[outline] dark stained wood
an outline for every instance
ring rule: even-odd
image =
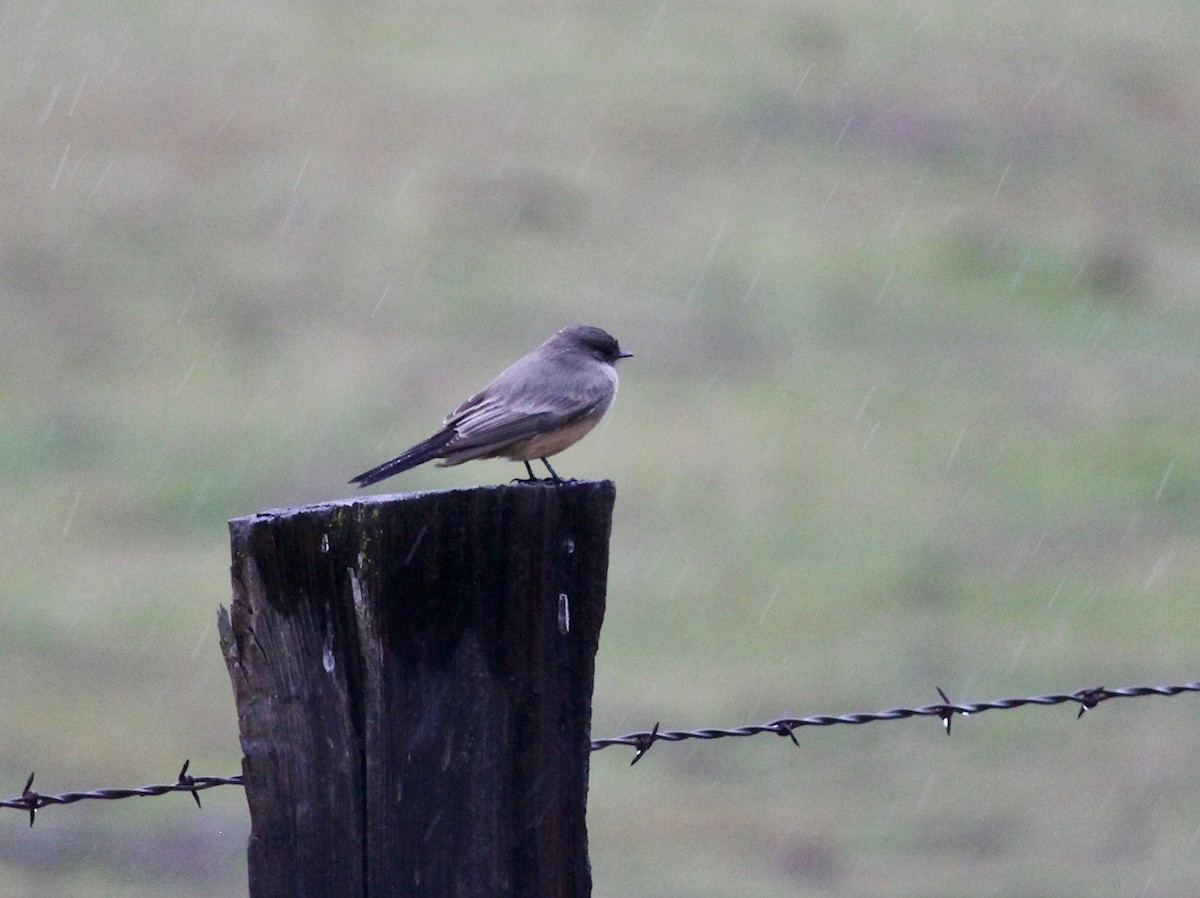
[[[610,480],[557,485],[516,485],[354,500],[269,512],[231,521],[233,605],[222,617],[222,643],[237,702],[252,827],[248,855],[252,896],[589,896],[585,817],[594,662],[603,615],[614,486]]]

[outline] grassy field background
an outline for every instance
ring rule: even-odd
[[[631,349],[618,402],[598,432],[555,464],[563,474],[618,482],[609,607],[598,664],[595,734],[717,725],[936,702],[935,683],[960,700],[1197,678],[1200,499],[1200,8],[1184,3],[620,3],[96,4],[62,0],[5,5],[0,36],[0,556],[0,794],[17,794],[31,769],[43,791],[171,781],[185,757],[199,774],[238,770],[236,715],[215,632],[216,605],[228,601],[228,517],[348,495],[346,479],[427,435],[446,412],[510,361],[568,322],[601,324]],[[1200,889],[1200,706],[1187,696],[1107,704],[1077,721],[1068,707],[958,719],[951,740],[930,720],[802,732],[799,749],[780,739],[660,746],[630,770],[628,751],[594,755],[589,821],[596,896],[1194,896]],[[0,891],[8,895],[244,895],[247,816],[240,792],[206,792],[203,812],[186,796],[46,810],[31,831],[20,813],[0,814]],[[385,487],[404,491],[504,481],[519,472],[502,461],[413,471]]]

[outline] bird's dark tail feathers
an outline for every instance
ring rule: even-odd
[[[349,482],[355,484],[362,488],[373,484],[438,457],[456,435],[452,429],[447,428],[409,449],[401,455],[353,478]]]

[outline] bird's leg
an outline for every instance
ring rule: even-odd
[[[565,479],[560,477],[544,456],[538,459],[544,464],[548,471],[550,476],[546,478],[536,477],[528,460],[523,461],[528,473],[528,478],[515,478],[512,482],[516,483],[531,484],[550,482],[554,484],[560,484],[573,482],[573,479]]]
[[[515,483],[522,483],[527,484],[540,483],[541,479],[535,476],[528,460],[522,461],[525,466],[528,474],[528,478],[514,478],[512,482]]]
[[[567,482],[573,482],[570,480],[565,480],[558,475],[548,461],[546,457],[541,457],[539,460],[545,465],[551,476],[551,479],[554,483],[559,484]]]

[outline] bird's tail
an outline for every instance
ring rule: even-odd
[[[373,484],[438,457],[454,437],[455,433],[452,429],[446,428],[428,439],[414,446],[399,456],[353,478],[349,482],[355,484],[362,488]]]

